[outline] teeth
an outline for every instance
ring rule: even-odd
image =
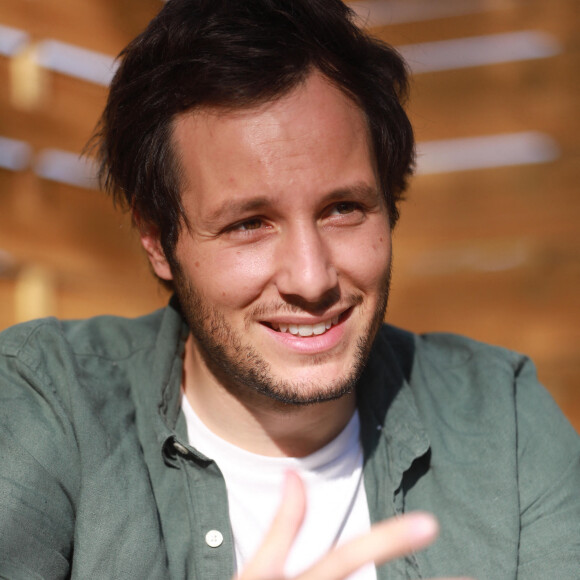
[[[326,326],[324,322],[322,322],[317,324],[313,325],[313,333],[314,335],[318,335],[323,334],[326,330]]]
[[[305,324],[291,324],[281,323],[277,325],[273,323],[273,327],[283,333],[288,332],[291,334],[296,336],[307,337],[314,335],[320,335],[324,333],[334,325],[338,323],[339,317],[338,315],[331,319],[311,325]]]

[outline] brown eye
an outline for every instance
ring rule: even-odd
[[[247,220],[238,224],[237,229],[244,231],[251,230],[255,230],[260,228],[263,224],[262,220],[261,220],[257,218],[253,219]]]
[[[355,211],[360,208],[357,203],[351,202],[340,202],[335,205],[332,209],[331,213],[342,215],[351,213]]]
[[[355,207],[353,203],[348,203],[344,202],[344,203],[337,204],[336,208],[337,212],[342,214],[347,213],[354,211]]]

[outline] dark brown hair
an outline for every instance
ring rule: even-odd
[[[186,222],[180,198],[179,167],[171,148],[172,122],[179,113],[201,107],[245,108],[279,98],[303,81],[312,69],[317,69],[364,110],[368,122],[377,166],[392,226],[398,218],[397,207],[412,172],[414,159],[414,140],[411,126],[403,107],[408,88],[405,62],[393,48],[367,34],[356,25],[353,12],[341,0],[169,0],[143,33],[133,40],[120,55],[121,62],[110,88],[109,98],[93,140],[98,153],[102,186],[113,195],[115,201],[134,211],[139,219],[157,228],[166,257],[175,266],[173,255],[181,226]]]

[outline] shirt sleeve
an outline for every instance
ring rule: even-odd
[[[21,579],[56,579],[69,577],[74,535],[74,507],[72,499],[75,487],[75,450],[74,439],[59,401],[47,380],[17,357],[4,354],[0,355],[0,578]]]
[[[521,519],[518,580],[575,579],[580,576],[580,439],[545,389],[539,385],[533,364],[527,358],[516,377],[516,398],[518,437],[518,477]]]

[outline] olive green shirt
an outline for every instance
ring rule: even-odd
[[[229,580],[234,573],[234,555],[225,484],[218,466],[189,445],[180,404],[182,357],[188,331],[175,304],[136,321],[106,316],[74,323],[47,319],[13,327],[0,335],[0,577],[14,579],[166,579]],[[364,482],[372,521],[415,509],[430,510],[440,519],[441,535],[432,546],[413,556],[387,564],[378,570],[379,580],[469,575],[482,580],[580,579],[580,439],[536,379],[532,364],[523,356],[452,335],[438,334],[418,336],[384,325],[357,390],[365,455]],[[206,533],[217,529],[225,540],[215,548],[207,544]]]

